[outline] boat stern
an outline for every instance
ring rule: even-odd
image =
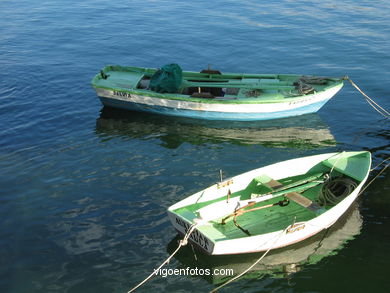
[[[197,229],[196,227],[189,237],[189,241],[204,252],[211,255],[213,252],[215,244],[214,241],[204,235],[204,234]],[[180,234],[185,235],[189,230],[194,223],[190,221],[184,217],[175,212],[171,210],[168,210],[168,216],[171,222],[174,227]]]

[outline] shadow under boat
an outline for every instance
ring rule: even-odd
[[[345,214],[333,225],[328,229],[321,232],[310,238],[296,244],[283,248],[272,250],[259,263],[243,276],[243,278],[250,279],[260,278],[267,275],[277,278],[284,278],[303,269],[306,266],[316,264],[324,258],[328,256],[337,254],[338,250],[342,249],[348,241],[353,239],[360,233],[363,221],[359,211],[358,204],[355,202]],[[174,257],[179,261],[180,265],[177,269],[189,268],[198,272],[197,276],[206,279],[209,283],[216,284],[220,284],[225,282],[244,271],[263,255],[263,252],[237,255],[209,256],[205,254],[193,247],[187,245],[180,250]],[[167,246],[168,253],[171,254],[177,248],[178,242],[181,239],[178,234]],[[218,272],[218,274],[213,274],[213,272]],[[199,272],[203,272],[202,276]]]
[[[118,136],[127,136],[132,138],[145,139],[160,139],[164,147],[172,149],[179,147],[184,142],[196,145],[200,145],[206,143],[229,143],[243,145],[259,144],[268,147],[313,149],[317,148],[335,146],[336,142],[328,127],[317,114],[308,114],[295,117],[266,121],[245,122],[239,121],[211,121],[177,117],[162,116],[158,115],[135,112],[131,112],[107,107],[103,107],[100,116],[96,122],[96,132],[107,139]]]

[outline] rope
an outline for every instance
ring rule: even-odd
[[[347,76],[343,78],[347,80],[366,98],[366,100],[370,106],[387,119],[389,119],[390,117],[390,113],[383,108],[373,100],[360,89],[348,76]]]
[[[214,289],[210,291],[210,293],[214,293],[218,291],[220,289],[240,278],[258,264],[269,252],[271,250],[276,246],[276,244],[282,236],[288,229],[294,225],[294,224],[290,225],[283,230],[280,234],[275,237],[276,239],[269,249],[265,251],[263,255],[244,271],[238,275],[221,285]],[[390,163],[388,163],[363,189],[359,192],[359,195],[363,193],[371,183],[387,169],[390,165]],[[384,162],[390,159],[390,158],[388,158],[374,168],[375,169],[376,168]],[[356,183],[352,181],[355,185]]]
[[[198,224],[199,223],[193,223],[189,228],[183,239],[179,241],[179,244],[175,251],[156,269],[150,275],[137,285],[126,293],[130,293],[134,291],[144,284],[153,277],[156,273],[158,271],[165,265],[170,262],[173,257],[180,249],[182,247],[188,244],[188,240],[190,236],[193,232]],[[269,252],[271,250],[275,247],[277,243],[287,230],[294,225],[294,223],[286,227],[281,233],[277,235],[276,239],[267,251],[264,252],[261,257],[254,262],[254,263],[241,273],[223,284],[214,289],[209,292],[211,293],[215,293],[215,292],[238,279],[244,275],[259,263]],[[373,181],[385,171],[390,165],[390,162],[359,192],[359,195],[363,193]],[[370,170],[371,171],[375,169],[385,162],[390,160],[390,156],[375,167]],[[334,167],[337,163],[337,159],[330,173],[332,172]]]
[[[179,241],[179,244],[175,251],[156,269],[150,275],[137,285],[127,292],[128,293],[130,293],[134,291],[145,283],[155,275],[157,271],[158,271],[165,265],[170,262],[170,261],[175,254],[179,251],[181,247],[187,245],[188,243],[188,239],[195,229],[198,223],[193,223],[189,228],[183,239]]]
[[[293,224],[286,227],[281,233],[277,235],[276,239],[274,242],[267,251],[265,251],[259,259],[258,259],[250,266],[245,270],[238,275],[219,286],[210,291],[210,293],[214,293],[218,291],[220,289],[231,283],[236,280],[243,276],[245,274],[258,264],[268,253],[271,250],[275,247],[277,243],[280,239],[285,233],[286,231],[294,225],[294,222]]]
[[[385,162],[389,160],[390,160],[390,157],[388,157],[388,158],[384,160],[376,166],[375,167],[370,169],[370,171],[372,171],[379,167],[381,165]]]
[[[360,191],[358,195],[362,194],[374,180],[378,177],[389,167],[390,163],[388,163],[373,179]],[[389,159],[390,159],[390,158],[386,159],[385,161]],[[382,161],[381,165],[383,163]],[[375,166],[374,170],[376,168]],[[377,166],[378,167],[380,164]]]
[[[336,161],[333,165],[329,173],[329,178],[331,175],[331,174],[336,166],[341,157],[341,155],[346,151],[343,151],[339,153],[334,156],[339,156]]]
[[[337,203],[356,188],[356,184],[354,181],[343,178],[337,178],[333,180],[329,179],[324,185],[320,192],[319,199],[319,203],[324,206],[326,203],[335,204]],[[359,193],[359,195],[363,193],[372,182],[379,176],[389,167],[390,163],[386,163],[388,164],[367,184]],[[370,172],[376,169],[384,163],[390,160],[390,157],[388,157],[373,168],[370,169]],[[339,159],[337,159],[330,172],[329,175],[331,174]],[[343,187],[345,188],[339,195],[335,194],[335,190],[337,193]]]
[[[336,204],[347,196],[352,193],[353,190],[357,187],[357,183],[350,179],[346,178],[338,177],[340,178],[331,179],[324,183],[319,195],[318,201],[320,205],[325,206],[326,204],[330,204],[334,205]]]

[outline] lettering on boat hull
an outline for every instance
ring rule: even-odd
[[[116,96],[128,98],[132,98],[131,94],[126,92],[116,91],[115,90],[111,92],[114,94],[112,95]]]
[[[128,91],[117,89],[101,88],[97,87],[96,91],[103,105],[113,107],[159,114],[203,119],[218,120],[230,120],[241,121],[264,120],[282,118],[316,112],[340,89],[342,85],[325,91],[316,93],[302,99],[293,101],[290,99],[273,103],[262,103],[260,99],[258,103],[248,103],[217,100],[211,100],[206,99],[197,101],[196,99],[170,94],[157,94],[150,96],[137,92]]]
[[[308,98],[310,99],[303,99],[289,102],[289,105],[294,105],[304,103],[311,102],[309,101],[313,100],[313,98]]]
[[[197,244],[203,249],[209,252],[213,251],[212,250],[212,245],[211,241],[197,230],[195,229],[191,234],[189,238],[191,240]],[[184,228],[184,232],[186,233],[189,229],[191,225],[187,222],[177,217],[175,217],[175,223],[180,226]]]

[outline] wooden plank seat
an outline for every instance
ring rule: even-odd
[[[310,210],[314,212],[320,212],[324,210],[318,203],[314,202],[300,193],[293,191],[294,192],[289,192],[283,195],[285,196],[285,197]],[[268,176],[264,175],[260,177],[261,183],[268,187],[273,191],[277,191],[287,186],[278,181],[268,177]],[[315,175],[312,177],[316,177],[319,175]]]

